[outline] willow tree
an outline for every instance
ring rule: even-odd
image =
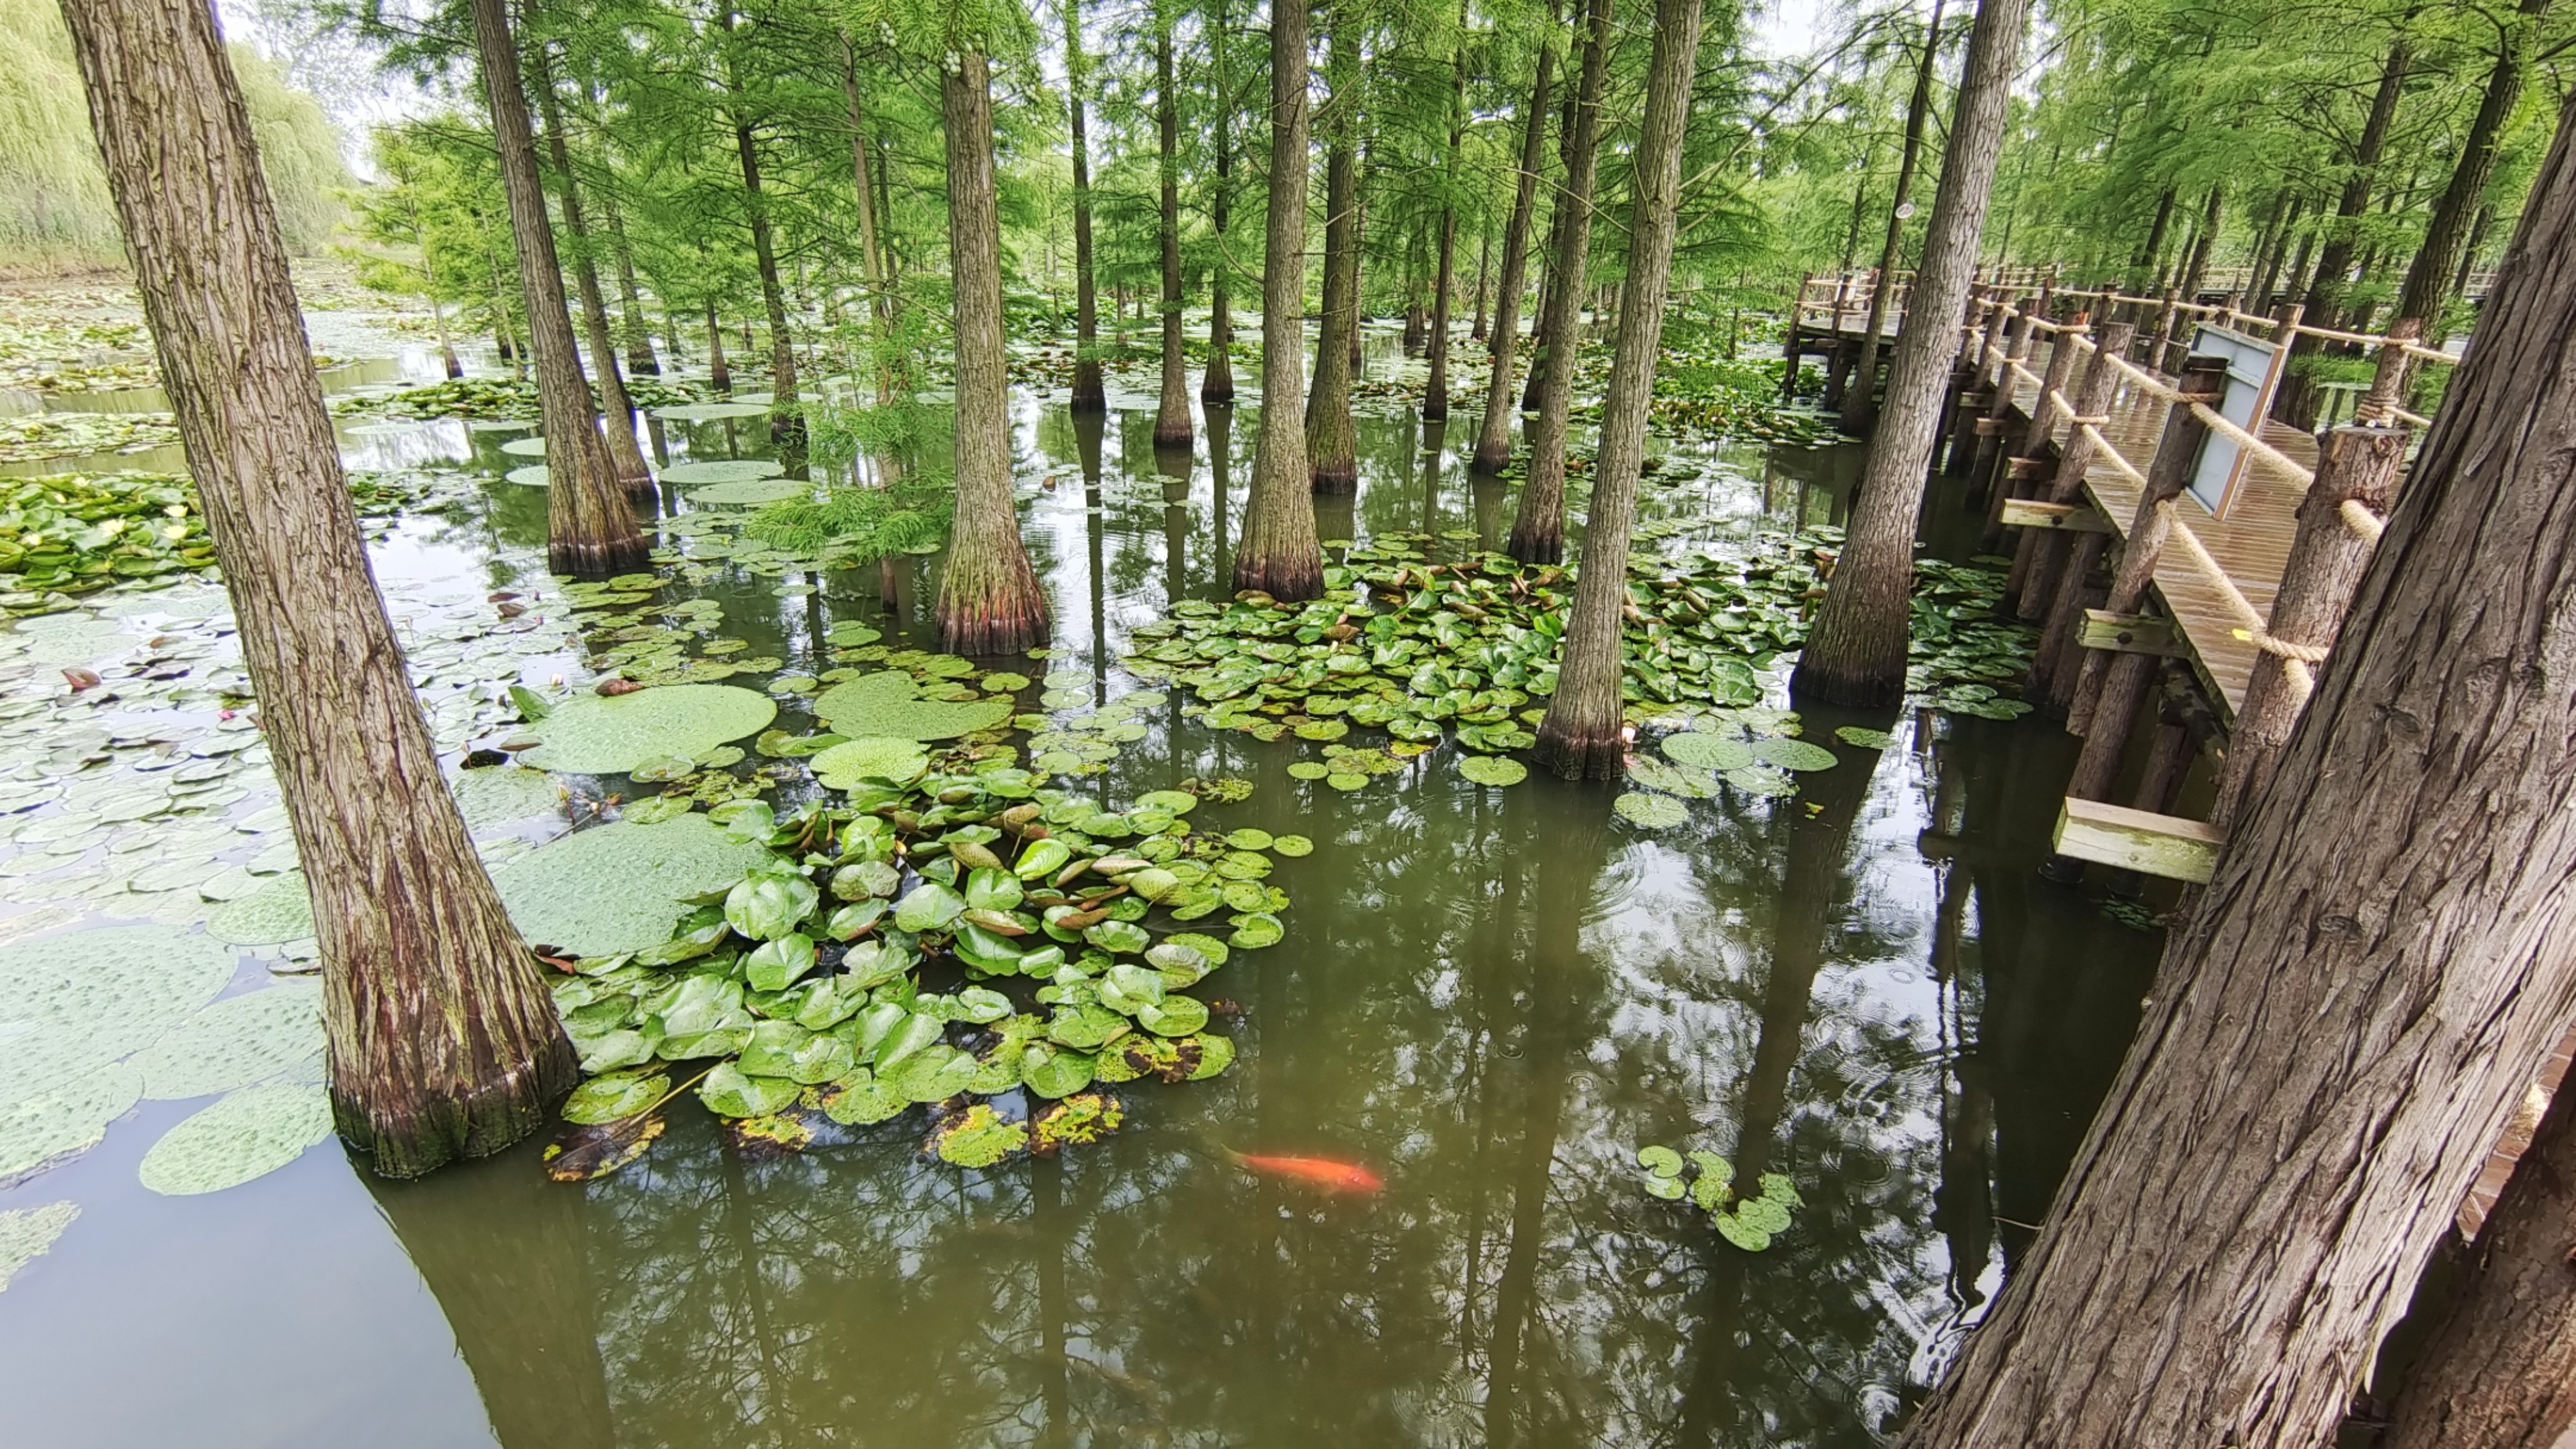
[[[452,1159],[494,1152],[538,1126],[579,1069],[533,955],[509,921],[448,790],[354,516],[242,95],[209,7],[200,0],[76,0],[65,6],[92,120],[174,413],[229,594],[306,879],[321,954],[331,1101],[338,1130],[389,1176],[417,1176]]]
[[[1628,604],[1627,561],[1678,223],[1682,151],[1702,22],[1702,0],[1657,0],[1643,116],[1634,153],[1628,254],[1612,368],[1602,407],[1602,428],[1576,595],[1569,614],[1557,687],[1538,732],[1537,754],[1547,766],[1565,778],[1617,778],[1623,770],[1623,625]]]
[[[1235,556],[1232,580],[1238,590],[1259,590],[1286,601],[1316,598],[1322,591],[1322,566],[1300,403],[1305,392],[1302,321],[1308,173],[1308,20],[1304,0],[1274,0],[1271,28],[1271,139],[1265,231],[1262,324],[1262,407],[1242,541]]]
[[[948,174],[951,272],[954,284],[956,514],[934,613],[940,648],[963,654],[1015,653],[1043,642],[1048,632],[1047,602],[1020,537],[1014,485],[1003,321],[1000,234],[988,61],[982,51],[961,49],[942,61],[942,92]]]
[[[1470,466],[1477,474],[1499,474],[1511,458],[1513,368],[1518,341],[1521,294],[1539,174],[1542,164],[1554,58],[1554,44],[1544,37],[1538,48],[1531,95],[1521,117],[1523,131],[1513,205],[1505,230],[1491,332],[1491,367],[1484,409]]]
[[[1590,247],[1602,101],[1615,0],[1588,0],[1584,47],[1569,125],[1562,136],[1563,190],[1556,203],[1554,232],[1556,251],[1550,262],[1533,346],[1536,351],[1532,387],[1537,394],[1537,417],[1526,478],[1505,551],[1520,562],[1552,564],[1563,558],[1565,458],[1587,257]]]
[[[2576,623],[2576,578],[2550,565],[2576,542],[2576,114],[2566,110],[2485,311],[2271,783],[2233,827],[2191,925],[2171,936],[2134,1046],[2031,1248],[1904,1441],[1915,1449],[2043,1444],[2324,1445],[2509,1118],[2576,1011],[2576,830],[2576,688],[2561,660]],[[2564,1215],[2546,1227],[2553,1276],[2566,1276]]]
[[[1178,117],[1172,47],[1172,19],[1166,7],[1174,0],[1156,0],[1154,5],[1159,201],[1158,229],[1161,295],[1161,389],[1153,440],[1158,447],[1187,447],[1194,437],[1187,392],[1180,244]]]
[[[1231,361],[1232,335],[1229,280],[1233,265],[1226,246],[1233,188],[1234,136],[1234,79],[1228,63],[1229,16],[1227,0],[1216,0],[1204,22],[1209,52],[1210,81],[1213,91],[1211,179],[1208,192],[1208,212],[1215,256],[1209,277],[1210,313],[1208,356],[1199,393],[1204,405],[1231,404],[1235,395]]]
[[[1071,144],[1076,284],[1076,351],[1070,405],[1075,412],[1106,412],[1106,398],[1097,351],[1097,309],[1090,165],[1084,90],[1089,78],[1089,64],[1083,45],[1080,0],[1063,0],[1062,16]]]
[[[535,363],[548,473],[549,565],[553,572],[595,577],[643,568],[649,553],[604,445],[569,318],[560,267],[539,172],[518,55],[504,0],[472,0],[471,9],[478,57],[501,164],[521,291]]]
[[[1908,652],[1914,546],[1937,424],[1985,217],[2030,0],[1980,0],[1923,251],[1889,371],[1886,394],[1842,550],[1794,676],[1796,690],[1826,702],[1868,708],[1891,707],[1903,698]]]
[[[1361,80],[1353,0],[1329,0],[1328,69],[1332,88],[1322,123],[1327,133],[1325,251],[1315,372],[1305,406],[1305,442],[1313,488],[1344,494],[1357,488],[1357,446],[1350,399],[1357,339],[1360,224],[1358,193],[1358,116]]]

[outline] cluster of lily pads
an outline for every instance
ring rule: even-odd
[[[107,413],[41,412],[0,419],[0,463],[23,463],[141,452],[180,441],[174,418],[168,413],[133,412]]]
[[[38,391],[84,391],[153,386],[158,376],[149,336],[141,322],[97,317],[95,307],[108,303],[104,293],[58,298],[56,306],[38,307],[21,298],[0,312],[0,386]],[[119,300],[129,309],[134,303],[130,295]]]
[[[385,394],[356,394],[333,400],[333,411],[345,414],[364,414],[402,419],[428,419],[533,420],[539,415],[538,388],[532,379],[464,377]],[[689,383],[645,375],[624,378],[630,401],[644,410],[682,407],[706,401],[702,388]]]
[[[1761,1252],[1793,1224],[1793,1210],[1805,1205],[1790,1177],[1770,1172],[1759,1177],[1761,1191],[1755,1196],[1741,1196],[1734,1186],[1734,1169],[1727,1159],[1711,1151],[1695,1150],[1686,1155],[1668,1146],[1650,1145],[1639,1149],[1636,1162],[1645,1170],[1644,1186],[1650,1195],[1668,1201],[1688,1200],[1709,1214],[1721,1238],[1747,1252]],[[1696,1177],[1685,1177],[1694,1168]]]
[[[1554,684],[1571,587],[1571,569],[1523,566],[1497,553],[1436,553],[1443,541],[1415,533],[1348,548],[1326,572],[1323,598],[1297,605],[1249,592],[1225,604],[1185,600],[1168,619],[1137,627],[1125,666],[1134,676],[1187,688],[1203,721],[1269,741],[1291,738],[1324,744],[1325,759],[1300,761],[1290,772],[1349,791],[1450,740],[1462,748],[1461,773],[1478,784],[1511,785],[1527,774],[1520,762],[1499,758],[1532,745]],[[1711,794],[1719,780],[1758,795],[1793,794],[1792,773],[1833,767],[1832,750],[1800,740],[1796,715],[1762,708],[1768,675],[1803,642],[1837,534],[1814,531],[1761,541],[1742,553],[1631,557],[1624,699],[1631,723],[1681,724],[1656,759],[1641,752],[1629,765],[1632,778],[1662,795],[1631,794],[1619,808],[1639,825],[1679,824],[1679,796]],[[1919,569],[1914,684],[1943,707],[2003,717],[2026,708],[1995,693],[2028,667],[2031,630],[1992,619],[2002,580],[1993,568],[1926,561]],[[1381,749],[1342,743],[1355,726],[1381,728],[1392,740]]]

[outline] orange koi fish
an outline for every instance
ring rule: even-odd
[[[1383,1179],[1361,1165],[1311,1157],[1247,1155],[1228,1150],[1227,1155],[1232,1162],[1248,1171],[1282,1178],[1331,1194],[1374,1194],[1384,1187]]]

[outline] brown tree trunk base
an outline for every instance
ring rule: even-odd
[[[1100,365],[1095,361],[1077,361],[1070,391],[1070,408],[1077,413],[1105,414],[1107,409]]]
[[[488,1157],[547,1125],[553,1105],[578,1084],[582,1073],[569,1039],[559,1035],[538,1044],[534,1055],[499,1073],[477,1088],[423,1099],[407,1092],[376,1091],[385,1108],[406,1100],[416,1111],[369,1113],[366,1103],[343,1089],[335,1071],[330,1094],[336,1132],[355,1150],[369,1154],[374,1173],[398,1180],[422,1176],[460,1158]]]
[[[1627,743],[1616,723],[1606,735],[1589,731],[1559,730],[1552,720],[1541,727],[1535,752],[1542,767],[1567,780],[1622,780]]]
[[[1851,659],[1836,662],[1817,659],[1812,653],[1803,655],[1793,678],[1796,695],[1838,707],[1873,710],[1892,709],[1902,704],[1906,694],[1905,666],[1901,651],[1892,673],[1882,661]]]
[[[1263,558],[1240,553],[1236,558],[1232,582],[1238,592],[1257,591],[1283,602],[1302,602],[1320,597],[1324,592],[1319,555],[1295,558]]]
[[[1211,359],[1205,370],[1199,396],[1204,405],[1230,405],[1235,401],[1236,391],[1229,362],[1221,353]]]
[[[551,572],[587,579],[603,578],[649,568],[649,545],[639,532],[630,532],[622,538],[602,541],[549,539],[548,561]]]
[[[1310,469],[1313,490],[1318,493],[1333,495],[1356,494],[1358,472],[1356,460],[1347,458],[1330,461],[1317,461]]]
[[[1554,565],[1563,562],[1564,542],[1561,515],[1557,518],[1558,528],[1549,531],[1525,530],[1517,524],[1507,539],[1505,553],[1524,565]]]
[[[1512,459],[1512,452],[1508,440],[1498,447],[1489,448],[1481,438],[1469,461],[1470,471],[1480,476],[1491,477],[1497,476],[1507,469]]]
[[[1042,594],[1034,597],[1005,597],[988,599],[979,603],[957,604],[943,596],[934,610],[938,647],[946,652],[969,656],[1016,655],[1043,644],[1049,636],[1049,622]]]
[[[1184,409],[1178,421],[1158,419],[1152,435],[1152,443],[1157,450],[1176,449],[1186,451],[1192,447],[1195,439],[1194,429]]]
[[[1450,412],[1448,392],[1445,387],[1436,387],[1427,391],[1420,410],[1421,419],[1426,422],[1446,422]]]

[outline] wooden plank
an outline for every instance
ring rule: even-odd
[[[2142,615],[2124,615],[2088,608],[2078,634],[2079,642],[2084,648],[2170,657],[2190,657],[2189,645],[2174,638],[2170,621]]]
[[[2216,855],[2224,837],[2206,822],[2156,814],[2097,801],[2065,798],[2054,835],[2054,851],[2070,858],[2110,865],[2164,878],[2205,885],[2212,877]]]
[[[2073,504],[2059,504],[2027,499],[2009,499],[2003,503],[2001,518],[2005,526],[2044,528],[2070,532],[2108,533],[2112,531],[2112,524],[2099,512],[2089,507]]]

